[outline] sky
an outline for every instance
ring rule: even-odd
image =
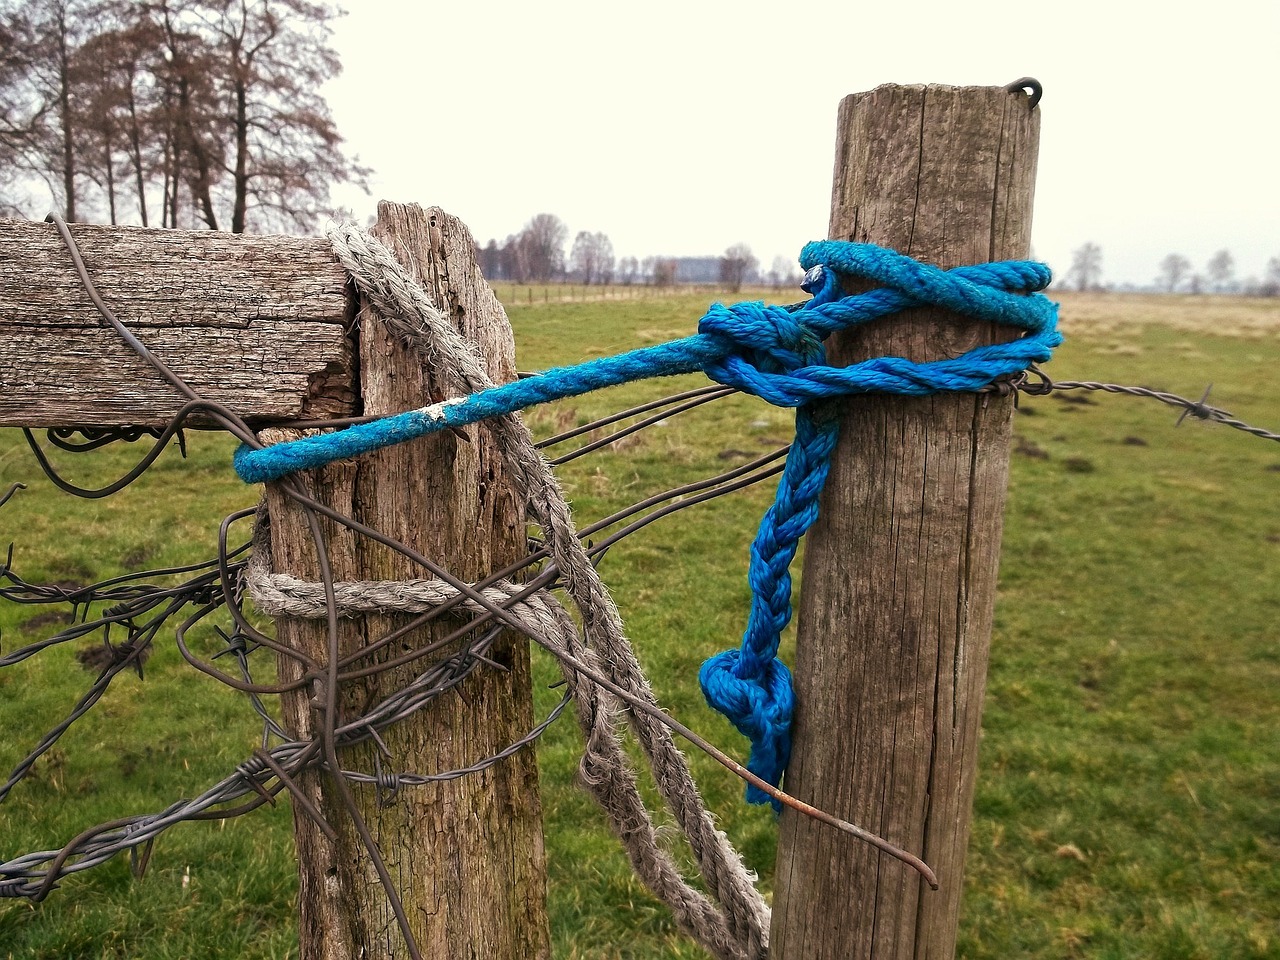
[[[570,2],[348,0],[348,14],[334,24],[333,42],[345,71],[325,89],[339,128],[361,162],[374,169],[370,195],[342,187],[334,198],[363,219],[380,199],[438,205],[465,220],[480,243],[517,232],[535,213],[554,212],[571,230],[605,231],[617,256],[717,255],[736,242],[748,243],[766,270],[778,254],[793,262],[804,242],[826,236],[838,105],[843,96],[892,82],[998,86],[1029,74],[1043,83],[1041,142],[1033,227],[1033,252],[1063,275],[1082,243],[1099,244],[1106,283],[1150,284],[1164,255],[1180,252],[1199,269],[1220,248],[1232,251],[1238,279],[1261,275],[1267,260],[1280,254],[1280,1],[1246,0],[1180,4],[1095,0],[987,3],[721,2],[717,0]]]

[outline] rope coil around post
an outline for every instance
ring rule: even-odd
[[[751,549],[749,580],[752,590],[751,609],[741,645],[710,658],[701,667],[699,680],[708,703],[728,718],[751,743],[750,770],[772,785],[779,785],[790,755],[790,729],[795,703],[790,671],[777,655],[782,633],[792,616],[790,566],[803,536],[818,516],[818,503],[838,436],[838,422],[822,401],[840,395],[875,392],[921,395],[948,390],[979,390],[1005,375],[1022,371],[1062,341],[1056,329],[1056,307],[1044,297],[1017,296],[1010,291],[1042,289],[1049,281],[1048,269],[1037,263],[1001,263],[944,272],[882,248],[830,241],[807,245],[800,259],[820,285],[807,308],[819,318],[815,323],[788,330],[777,324],[778,345],[762,342],[763,326],[754,323],[739,341],[751,344],[752,352],[733,354],[707,374],[778,403],[797,406],[796,434],[774,502],[765,515]],[[1030,334],[1009,344],[979,347],[953,359],[919,364],[900,358],[877,358],[840,369],[824,366],[819,338],[882,310],[890,312],[924,303],[1028,330]],[[838,273],[888,285],[858,297],[837,299]],[[748,783],[747,802],[780,806],[762,791]],[[805,354],[796,348],[805,343],[818,344]],[[762,372],[762,358],[778,368]]]
[[[577,611],[580,625],[556,604],[546,608],[560,620],[560,629],[529,631],[532,638],[559,659],[584,735],[585,747],[579,768],[582,784],[606,812],[638,876],[671,909],[678,923],[720,960],[761,960],[767,953],[770,911],[751,874],[703,804],[684,756],[673,739],[674,722],[664,717],[623,629],[621,617],[575,529],[569,508],[547,461],[538,453],[528,429],[517,417],[499,416],[488,423],[534,520],[542,530],[558,582]],[[337,257],[380,315],[464,393],[491,394],[497,390],[471,346],[382,244],[356,226],[343,224],[329,233]],[[618,717],[624,717],[648,763],[657,788],[686,839],[703,881],[701,890],[686,882],[675,859],[668,853],[642,797],[631,758],[622,741]],[[503,610],[503,620],[515,621],[510,611]]]

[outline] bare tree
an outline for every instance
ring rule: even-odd
[[[598,273],[600,283],[606,285],[612,282],[616,263],[611,241],[604,233],[597,233],[597,241],[599,258]]]
[[[770,285],[776,288],[794,285],[799,274],[797,263],[783,256],[779,255],[774,257],[767,279]]]
[[[569,270],[578,275],[586,285],[590,285],[596,270],[596,262],[593,235],[587,231],[580,231],[576,236],[569,255]]]
[[[226,167],[227,145],[224,133],[225,110],[217,82],[221,64],[205,36],[197,30],[198,19],[193,6],[181,6],[174,0],[158,0],[152,11],[162,29],[162,65],[158,65],[157,78],[162,88],[165,190],[168,226],[175,227],[179,222],[180,189],[188,187],[196,215],[210,229],[219,230],[219,219],[213,191]]]
[[[527,259],[521,236],[509,234],[499,250],[499,269],[497,273],[498,277],[520,283],[528,282],[529,276]]]
[[[1267,263],[1263,279],[1259,289],[1260,295],[1271,297],[1280,296],[1280,256],[1272,256]]]
[[[640,271],[640,264],[636,257],[623,257],[618,264],[618,273],[619,281],[624,285],[629,286],[636,282],[638,276]]]
[[[720,260],[720,281],[732,292],[738,292],[746,281],[753,278],[758,268],[758,261],[746,244],[740,243],[728,248]]]
[[[505,278],[501,276],[501,252],[495,239],[491,238],[484,248],[477,248],[477,260],[485,277],[490,280]]]
[[[105,193],[109,222],[118,223],[129,192],[133,195],[132,203],[143,226],[149,225],[147,190],[151,172],[160,168],[160,150],[154,145],[158,117],[154,78],[163,67],[158,61],[164,40],[156,25],[142,17],[131,22],[104,20],[76,51],[73,74],[76,82],[73,108],[79,133],[77,147],[79,169]]]
[[[662,289],[674,285],[677,266],[677,260],[669,258],[650,258],[645,261],[652,264],[649,274],[651,284]]]
[[[122,122],[126,130],[127,150],[133,171],[139,215],[143,226],[148,226],[147,182],[159,152],[151,129],[155,125],[150,121],[156,112],[155,85],[149,81],[148,67],[160,46],[157,29],[149,20],[141,19],[121,30],[115,56],[116,81],[121,87],[123,107]]]
[[[319,89],[341,70],[336,54],[328,44],[329,22],[339,14],[329,3],[306,0],[150,0],[169,37],[180,31],[195,42],[170,45],[177,63],[182,128],[188,133],[187,149],[193,151],[202,210],[211,227],[215,218],[208,193],[209,179],[223,181],[219,206],[229,209],[230,231],[243,232],[252,221],[259,226],[307,227],[328,210],[330,185],[343,181],[362,182],[367,171],[343,155],[342,141]],[[182,91],[196,86],[195,59],[204,60],[203,68],[220,105],[218,112],[205,116],[181,99]]]
[[[1175,253],[1170,253],[1160,263],[1157,284],[1168,293],[1174,293],[1191,272],[1192,264],[1185,256]]]
[[[586,285],[609,282],[614,268],[614,257],[611,242],[603,232],[590,233],[582,230],[575,238],[571,252],[569,264],[572,271],[578,274]]]
[[[1100,289],[1102,273],[1102,250],[1096,243],[1088,242],[1074,251],[1072,263],[1067,275],[1068,280],[1074,280],[1076,290],[1083,291]]]
[[[564,248],[568,235],[568,227],[554,214],[543,213],[535,216],[527,223],[519,236],[519,246],[524,268],[521,280],[530,279],[541,282],[547,282],[563,275],[565,266]]]
[[[15,197],[18,182],[24,174],[45,169],[46,164],[37,158],[41,152],[38,146],[49,114],[53,108],[52,103],[39,95],[31,81],[30,52],[33,45],[31,25],[21,6],[14,8],[13,2],[6,2],[0,9],[0,187],[4,187],[7,197],[0,205],[5,212],[18,212]]]
[[[43,179],[60,202],[67,220],[77,220],[78,182],[77,157],[77,116],[72,107],[75,81],[73,59],[87,25],[101,14],[101,5],[87,0],[4,0],[0,5],[0,40],[4,40],[3,66],[0,70],[0,80],[6,88],[0,92],[0,162],[14,172]]]
[[[1234,270],[1234,260],[1228,249],[1221,249],[1210,258],[1206,267],[1206,277],[1213,286],[1214,292],[1221,293],[1230,292]]]

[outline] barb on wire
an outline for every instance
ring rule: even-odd
[[[1046,396],[1054,392],[1078,390],[1096,391],[1151,399],[1183,410],[1174,426],[1180,426],[1188,416],[1224,425],[1266,440],[1280,441],[1280,434],[1243,422],[1224,410],[1207,404],[1212,384],[1207,387],[1199,402],[1178,395],[1145,387],[1092,381],[1066,380],[1052,380],[1038,365],[1032,365],[1027,376],[1017,379],[1014,384],[1019,393],[1030,396]]]

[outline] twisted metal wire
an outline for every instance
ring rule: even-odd
[[[520,629],[584,676],[641,712],[673,728],[741,774],[737,764],[633,694],[616,686],[594,666],[520,624],[507,604],[495,604],[481,593],[484,584],[466,585],[411,549],[314,501],[287,481],[280,489],[302,507],[317,548],[329,639],[327,657],[322,665],[283,647],[254,627],[241,610],[243,569],[226,549],[226,531],[243,513],[228,518],[221,527],[219,557],[189,581],[158,590],[140,590],[89,620],[91,606],[122,598],[110,582],[80,589],[72,597],[61,587],[44,592],[20,579],[7,560],[0,579],[11,598],[24,602],[75,600],[84,622],[10,655],[15,661],[100,627],[103,631],[104,668],[88,694],[15,770],[6,793],[82,714],[100,699],[114,677],[127,666],[138,668],[159,629],[190,603],[197,607],[175,630],[179,652],[193,666],[246,693],[263,721],[263,744],[283,735],[258,698],[310,683],[320,704],[321,729],[317,740],[303,745],[288,741],[258,752],[231,776],[192,802],[174,805],[155,815],[113,821],[82,833],[58,851],[36,853],[0,867],[0,895],[42,899],[66,876],[128,848],[138,870],[144,869],[154,837],[176,821],[247,814],[284,788],[328,836],[335,833],[291,780],[296,771],[313,764],[329,775],[384,887],[411,956],[421,956],[389,873],[350,792],[350,782],[372,782],[382,796],[408,785],[464,775],[489,766],[530,742],[564,709],[565,700],[521,741],[464,769],[433,774],[385,772],[379,762],[372,773],[344,770],[338,760],[338,748],[368,737],[382,745],[377,730],[408,716],[482,666],[495,666],[483,652],[503,628]],[[457,597],[482,612],[443,640],[371,668],[357,664],[371,652],[368,647],[344,661],[338,657],[334,584],[319,520],[321,515],[402,553],[457,590]],[[137,466],[115,482],[99,488],[84,488],[60,476],[30,430],[26,436],[40,466],[57,486],[73,495],[95,498],[111,495],[141,475],[193,414],[201,414],[252,447],[259,446],[251,430],[227,407],[200,399],[125,328],[96,293],[65,225],[58,225],[84,285],[107,322],[188,400]],[[730,471],[725,478],[691,484],[624,511],[595,530],[628,519],[629,523],[593,549],[597,557],[622,537],[667,514],[775,473],[772,455],[753,469]],[[448,649],[454,648],[405,689],[391,694],[355,722],[340,727],[336,719],[336,688],[343,681]],[[236,625],[231,634],[218,630],[239,672],[238,678],[197,657],[185,641],[189,630],[220,608],[229,611]],[[258,683],[249,668],[248,654],[254,646],[266,646],[302,662],[303,678],[294,684]],[[82,453],[114,440],[139,440],[138,434],[119,432],[115,436],[58,434],[50,438],[55,446]],[[540,550],[514,568],[542,561],[543,571],[525,593],[554,585],[558,572]],[[370,646],[381,646],[459,606],[446,602]],[[665,416],[701,405],[703,397],[681,397]],[[883,846],[885,842],[833,817],[822,819]],[[143,623],[137,618],[165,598],[168,603]],[[111,643],[112,626],[127,630],[124,643]],[[615,429],[615,440],[639,428],[629,424]],[[225,807],[251,792],[256,795],[236,807]],[[727,944],[723,957],[740,956],[737,948]]]
[[[1174,425],[1181,425],[1187,417],[1218,423],[1263,439],[1280,441],[1280,434],[1247,423],[1235,417],[1228,412],[1207,403],[1213,384],[1208,386],[1199,400],[1194,401],[1169,392],[1144,387],[1094,381],[1053,380],[1038,367],[1033,365],[1028,376],[1016,383],[1015,387],[1020,393],[1030,396],[1043,396],[1057,392],[1078,390],[1096,391],[1155,400],[1184,411]]]
[[[0,802],[71,725],[99,700],[118,673],[139,663],[161,630],[189,606],[197,609],[175,627],[179,651],[190,665],[255,698],[286,693],[309,682],[265,683],[253,680],[249,657],[260,645],[297,656],[250,626],[243,608],[247,542],[229,550],[226,529],[254,511],[240,511],[223,521],[217,558],[195,565],[137,572],[79,588],[27,583],[14,568],[12,546],[0,571],[0,598],[22,604],[71,604],[76,622],[55,634],[0,656],[0,669],[52,648],[99,632],[112,657],[78,704],[17,766],[0,789]],[[152,815],[129,818],[116,827],[80,835],[59,851],[43,851],[0,864],[0,896],[44,898],[61,877],[97,865],[210,808],[259,793],[264,772],[270,780],[272,768],[249,762],[196,798]],[[339,660],[339,683],[432,656],[454,646],[454,653],[358,718],[333,731],[342,746],[376,737],[377,732],[413,714],[488,661],[483,655],[497,634],[496,628],[475,637],[481,616],[434,644],[409,651],[371,668],[355,664],[399,636],[454,609],[450,603],[427,610],[412,623]],[[669,489],[582,528],[583,539],[605,534],[587,549],[597,559],[625,537],[662,518],[777,475],[786,447],[718,475]],[[343,771],[349,782],[413,785],[454,778],[482,770],[536,739],[565,708],[567,697],[527,735],[497,755],[480,759],[469,767],[432,774]],[[240,676],[234,676],[197,657],[186,641],[192,629],[220,609],[232,611],[237,630],[221,634],[226,648],[217,655],[234,657]],[[282,772],[290,776],[315,759],[314,745],[286,741],[269,751]],[[544,442],[544,447],[595,432],[628,418],[624,410]],[[546,562],[547,550],[536,547],[523,559],[488,578],[495,581]],[[181,423],[197,409],[190,407],[162,433],[140,463],[150,466]],[[38,461],[54,484],[92,497],[101,491],[80,488],[63,477],[45,456]],[[555,583],[555,570],[545,570],[526,589],[527,594]],[[259,700],[255,701],[267,735],[283,736]],[[152,581],[190,575],[174,585],[160,586]],[[612,435],[614,440],[634,432],[631,424]],[[126,631],[124,641],[112,644],[112,632]],[[260,802],[237,808],[236,816],[260,806]],[[125,475],[131,481],[142,474],[137,466]],[[716,396],[698,398],[701,403],[729,394],[720,390]],[[673,403],[688,405],[689,398],[678,394]],[[511,597],[501,608],[508,611],[519,597]],[[37,864],[50,865],[37,877]],[[101,489],[119,489],[119,481]]]

